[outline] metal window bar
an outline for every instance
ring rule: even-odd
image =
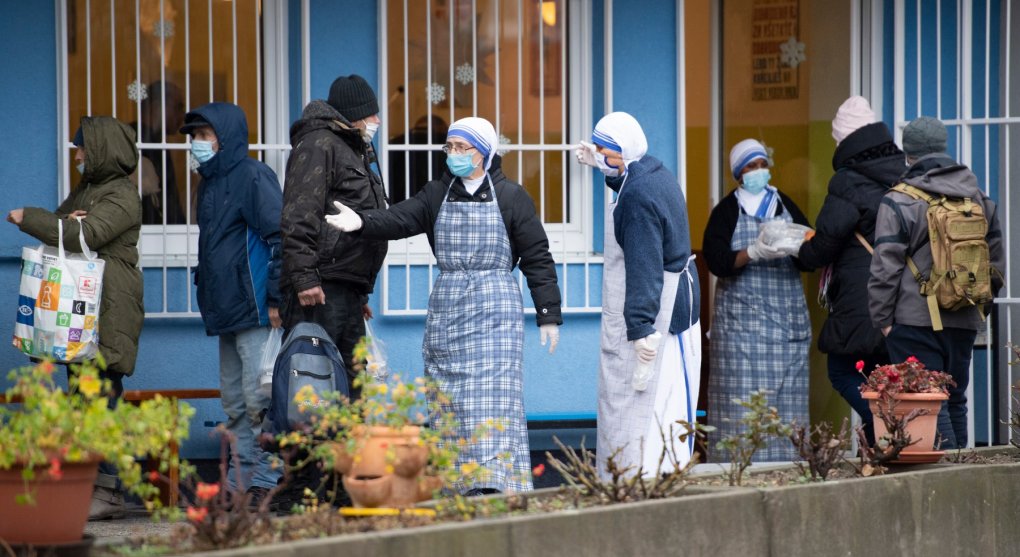
[[[158,311],[148,311],[145,317],[196,317],[198,313],[192,302],[190,274],[195,264],[195,248],[198,230],[191,222],[192,172],[185,171],[185,225],[168,224],[165,212],[161,224],[143,226],[139,247],[142,269],[158,269],[161,282],[161,299]],[[109,81],[111,114],[118,114],[118,78],[125,79],[117,73],[117,0],[110,0],[108,7],[92,6],[91,0],[86,0],[85,16],[79,20],[84,25],[86,40],[84,58],[86,114],[91,114],[102,106],[94,106],[93,98],[101,85],[92,79],[92,57],[96,42],[92,27],[93,22],[105,19],[92,12],[108,8],[110,27],[109,42],[111,77]],[[167,51],[167,9],[172,0],[160,0],[158,19],[160,97],[165,106],[160,110],[161,134],[156,143],[142,135],[143,114],[140,101],[131,109],[137,122],[137,147],[139,152],[158,151],[164,169],[172,152],[190,150],[190,142],[174,143],[167,142]],[[60,80],[61,109],[59,145],[62,155],[60,162],[63,187],[58,188],[58,203],[70,194],[70,159],[75,146],[66,140],[72,130],[69,120],[71,100],[69,89],[68,37],[69,25],[78,25],[79,21],[69,21],[67,0],[58,2],[59,50],[57,54]],[[274,107],[264,106],[262,96],[263,64],[272,56],[275,63],[285,68],[285,54],[262,55],[263,38],[260,27],[264,22],[259,1],[252,2],[255,24],[257,97],[255,118],[258,143],[249,146],[262,161],[265,151],[289,152],[290,145],[264,142],[262,110],[286,111],[285,101]],[[197,0],[179,0],[183,4],[184,38],[184,111],[191,110],[191,3]],[[134,84],[142,87],[142,12],[139,0],[134,0],[133,34],[134,38]],[[232,42],[233,100],[238,101],[239,76],[237,6],[233,2],[230,17]],[[212,0],[206,0],[206,12],[208,27],[209,98],[215,101],[213,27],[215,22]],[[184,269],[183,291],[186,298],[180,311],[169,309],[171,269]],[[167,194],[167,177],[165,171],[160,178],[162,207],[166,207]],[[138,166],[140,196],[145,165]],[[284,155],[278,165],[277,174],[283,179]],[[272,125],[286,127],[287,122],[274,119]],[[152,276],[146,273],[148,288],[152,289]],[[282,21],[273,21],[270,25],[282,26]]]
[[[600,307],[592,306],[590,289],[594,286],[590,280],[591,266],[599,260],[591,255],[591,242],[590,193],[580,180],[590,178],[590,172],[569,172],[567,153],[572,147],[567,138],[576,140],[583,109],[566,99],[567,91],[585,90],[577,85],[584,75],[567,62],[579,58],[584,49],[569,44],[582,44],[565,28],[574,18],[568,14],[585,4],[576,0],[557,0],[555,4],[561,21],[557,36],[564,46],[558,53],[559,73],[562,116],[555,125],[562,127],[562,141],[549,143],[546,137],[545,53],[546,49],[541,3],[536,4],[535,12],[526,12],[524,0],[453,0],[446,6],[451,13],[459,9],[470,10],[470,29],[455,28],[453,16],[438,35],[447,34],[449,52],[436,57],[433,27],[433,1],[425,3],[424,73],[427,88],[436,83],[435,76],[442,76],[435,63],[447,62],[449,71],[446,103],[452,121],[463,115],[487,115],[488,98],[480,106],[478,74],[481,44],[489,38],[479,27],[483,9],[491,10],[495,48],[486,52],[495,67],[494,114],[490,117],[500,132],[505,124],[504,113],[516,105],[517,129],[516,142],[500,143],[498,151],[517,153],[517,176],[524,176],[526,152],[538,155],[539,198],[537,202],[539,214],[545,220],[547,213],[548,176],[545,153],[551,151],[564,153],[559,166],[564,178],[559,200],[562,205],[563,223],[546,224],[550,242],[562,244],[553,254],[562,273],[562,294],[566,305],[570,275],[576,263],[583,269],[586,292],[580,305],[564,308],[565,312],[598,312]],[[383,133],[380,142],[380,158],[385,181],[390,183],[389,164],[391,157],[403,157],[405,198],[411,195],[410,159],[415,152],[435,152],[440,144],[410,144],[412,77],[410,73],[409,22],[418,13],[407,0],[385,0],[380,3],[380,36],[402,32],[399,50],[403,57],[393,56],[385,40],[380,43],[380,71],[383,91],[402,90],[391,82],[391,71],[403,81],[403,126],[407,140],[399,144],[389,144],[389,102],[383,108]],[[386,315],[423,315],[425,310],[417,290],[412,296],[412,277],[425,271],[430,291],[435,277],[435,261],[423,237],[393,242],[383,269],[382,304]],[[525,30],[537,21],[537,80],[541,98],[538,104],[538,138],[530,143],[524,136],[524,65],[530,61],[523,54]],[[458,45],[470,40],[469,59],[476,75],[469,92],[471,108],[458,107],[457,59]],[[502,93],[503,56],[514,56],[513,50],[501,44],[507,26],[516,25],[516,102]],[[426,132],[432,138],[433,104],[430,97],[425,104]],[[432,175],[432,159],[428,156],[423,163]],[[519,284],[524,288],[524,277],[518,273]]]

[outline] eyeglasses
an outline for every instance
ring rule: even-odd
[[[452,144],[448,143],[443,146],[442,151],[447,154],[464,154],[477,149],[474,146],[458,144]]]

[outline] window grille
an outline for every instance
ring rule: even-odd
[[[74,150],[70,141],[83,115],[112,115],[136,129],[140,163],[133,177],[143,201],[143,227],[139,248],[146,285],[146,316],[191,317],[199,312],[192,294],[191,270],[197,263],[197,229],[195,212],[200,176],[189,171],[189,139],[177,132],[187,111],[212,101],[232,102],[242,107],[247,115],[252,155],[269,163],[282,181],[287,150],[286,88],[275,85],[286,80],[286,3],[279,0],[237,0],[230,2],[207,0],[59,0],[58,9],[62,45],[58,52],[63,116],[60,129],[63,198],[80,179],[70,162]]]

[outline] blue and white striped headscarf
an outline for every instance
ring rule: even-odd
[[[496,153],[499,142],[498,136],[493,126],[488,120],[478,117],[467,117],[455,121],[449,128],[447,138],[457,137],[466,141],[478,150],[483,156],[485,170],[488,170]]]
[[[749,163],[757,159],[763,159],[768,160],[768,155],[766,149],[761,143],[754,139],[745,139],[736,144],[731,150],[730,155],[730,163],[731,171],[735,179],[739,181],[741,176],[741,170]]]
[[[596,125],[592,135],[592,142],[597,145],[621,153],[625,164],[641,159],[647,152],[648,146],[646,137],[640,125],[634,117],[624,112],[613,112],[602,117]]]

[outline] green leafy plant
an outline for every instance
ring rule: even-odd
[[[751,465],[754,454],[759,450],[764,448],[771,439],[790,436],[793,429],[782,421],[776,408],[768,404],[767,391],[757,390],[751,392],[747,400],[734,399],[734,403],[738,404],[747,410],[740,421],[743,431],[724,438],[717,443],[716,447],[727,451],[730,457],[729,482],[730,486],[741,485],[744,472]]]
[[[99,368],[104,362],[73,364],[69,391],[60,389],[52,376],[58,367],[47,361],[13,370],[7,377],[14,384],[5,392],[7,401],[18,403],[0,405],[0,470],[21,466],[26,489],[18,502],[35,504],[31,484],[40,472],[59,480],[63,464],[103,459],[114,464],[125,487],[142,499],[149,510],[159,507],[159,490],[149,475],[144,475],[138,458],[158,459],[160,471],[166,472],[172,466],[179,466],[185,476],[191,469],[181,464],[171,450],[172,445],[181,443],[188,435],[188,421],[195,411],[185,404],[161,396],[135,405],[121,402],[112,407],[109,403],[110,383],[100,379]]]
[[[868,374],[866,382],[861,385],[860,392],[871,392],[895,394],[924,393],[941,394],[948,394],[948,387],[957,385],[950,375],[946,373],[927,369],[916,357],[910,355],[905,362],[878,366]],[[863,362],[858,362],[858,370],[863,373]]]

